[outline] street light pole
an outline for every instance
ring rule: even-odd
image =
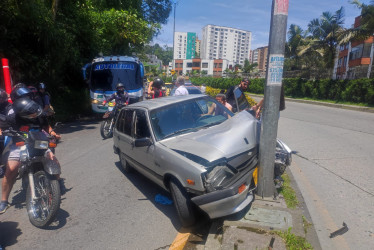
[[[267,68],[263,117],[260,140],[260,160],[259,175],[258,194],[262,197],[270,197],[275,194],[274,177],[274,168],[276,141],[279,115],[280,97],[283,73],[284,57],[287,23],[289,0],[272,0],[272,10],[269,43],[269,50]]]
[[[175,56],[174,58],[175,50],[175,27],[176,11],[176,1],[174,1],[174,23],[173,27],[174,25],[173,30],[173,63],[172,68],[175,69]]]

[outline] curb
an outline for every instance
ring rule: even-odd
[[[350,110],[359,111],[363,112],[374,113],[374,108],[369,107],[355,106],[354,105],[338,104],[330,103],[318,101],[306,100],[290,98],[286,97],[285,99],[286,101],[302,103],[310,104],[315,105],[325,106],[330,107],[343,109]],[[263,95],[254,94],[250,94],[249,92],[249,95],[254,97],[263,98]]]
[[[295,209],[288,209],[281,195],[276,201],[271,198],[266,198],[262,199],[256,195],[257,198],[250,206],[249,210],[255,208],[262,208],[277,212],[281,211],[288,213],[292,216],[292,232],[295,236],[299,236],[303,237],[312,245],[314,249],[318,250],[322,249],[314,226],[310,215],[300,190],[295,180],[291,170],[287,169],[286,171],[291,180],[291,186],[295,191],[299,204]],[[236,240],[232,237],[232,233],[227,233],[228,228],[236,234],[241,234],[243,237],[243,230],[245,231],[244,234],[253,240],[258,241],[263,241],[264,235],[268,235],[270,231],[279,230],[279,229],[270,228],[253,224],[242,225],[242,222],[238,221],[229,221],[227,217],[220,219],[223,221],[217,220],[213,221],[211,226],[204,246],[197,249],[211,250],[222,249],[220,250],[233,249],[228,246],[227,242],[234,246],[234,249],[238,249]],[[310,224],[306,230],[303,219],[303,215]],[[278,245],[278,249],[283,249],[283,247]],[[276,241],[282,241],[279,237]]]

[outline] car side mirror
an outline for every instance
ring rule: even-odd
[[[142,147],[149,146],[153,144],[151,139],[147,137],[144,138],[136,139],[135,138],[134,146],[137,147]]]

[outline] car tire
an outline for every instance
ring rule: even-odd
[[[121,167],[125,173],[129,173],[133,172],[133,168],[129,165],[125,158],[124,154],[123,153],[119,151],[119,158],[121,166]]]
[[[194,210],[193,205],[189,196],[186,190],[180,183],[177,179],[173,178],[170,181],[170,190],[178,216],[183,226],[186,227],[192,226],[196,221],[195,211]]]

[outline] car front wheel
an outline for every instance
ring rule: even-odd
[[[181,222],[184,227],[187,227],[192,225],[196,223],[196,219],[192,203],[185,188],[181,185],[177,179],[173,178],[170,182],[170,189],[174,203],[176,209]]]

